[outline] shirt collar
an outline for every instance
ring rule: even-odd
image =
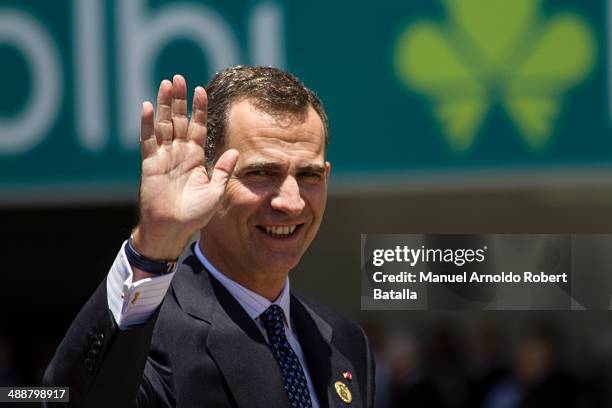
[[[286,279],[284,287],[278,298],[273,302],[234,281],[217,269],[205,256],[201,250],[199,239],[195,245],[195,253],[197,257],[204,266],[230,293],[239,303],[253,320],[258,319],[261,314],[273,304],[280,306],[283,310],[288,327],[291,328],[290,321],[290,286],[288,276]]]

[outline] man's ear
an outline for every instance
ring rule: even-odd
[[[326,180],[328,183],[330,174],[331,168],[331,166],[330,162],[326,161],[325,164],[325,174]]]

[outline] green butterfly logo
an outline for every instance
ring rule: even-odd
[[[527,145],[534,149],[543,148],[550,137],[555,120],[559,114],[562,95],[585,78],[594,66],[595,56],[594,38],[587,24],[575,14],[561,13],[545,20],[539,13],[539,0],[442,0],[449,19],[444,25],[423,21],[413,24],[401,33],[395,47],[395,67],[401,81],[409,88],[423,94],[431,100],[434,114],[441,124],[450,146],[456,151],[467,151],[474,143],[478,131],[490,107],[496,103],[502,106],[516,125]]]

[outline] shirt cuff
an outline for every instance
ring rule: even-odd
[[[167,274],[151,278],[142,279],[133,283],[133,272],[125,254],[125,241],[112,265],[107,278],[107,286],[108,306],[120,330],[124,330],[134,325],[142,324],[148,321],[162,301],[170,285],[177,268]]]

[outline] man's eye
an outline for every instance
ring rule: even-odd
[[[312,180],[320,180],[321,178],[321,174],[313,172],[304,172],[306,173],[301,173],[300,176],[305,179]]]
[[[265,170],[254,170],[247,173],[248,176],[257,177],[265,177],[270,175],[271,174],[269,171]]]

